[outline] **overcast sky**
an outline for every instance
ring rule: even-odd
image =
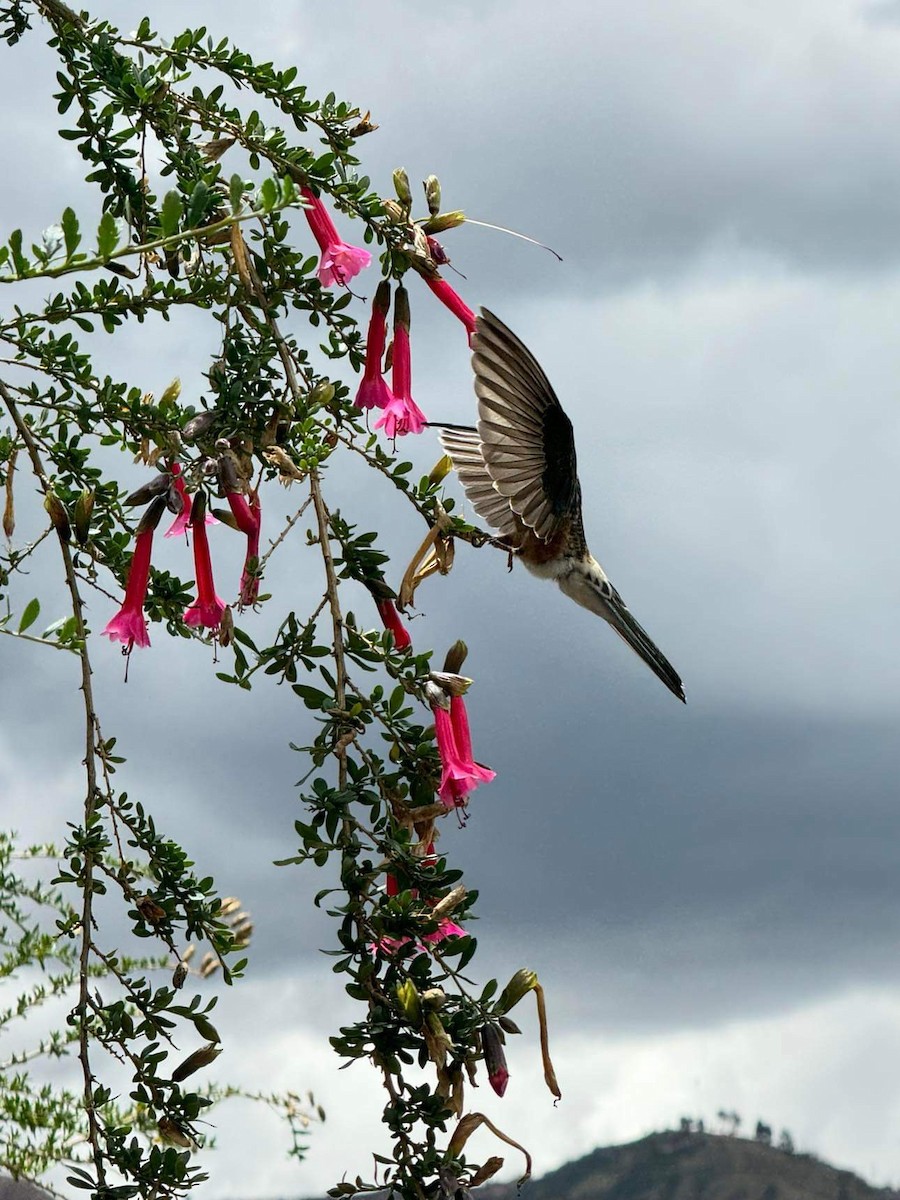
[[[533,1020],[514,1052],[506,1099],[478,1093],[479,1105],[514,1136],[529,1139],[540,1174],[597,1145],[728,1108],[791,1130],[798,1145],[883,1182],[900,1183],[900,897],[897,886],[900,837],[900,539],[896,533],[900,460],[900,4],[839,0],[713,4],[705,0],[558,0],[552,5],[494,0],[448,5],[271,2],[261,10],[224,0],[191,4],[189,14],[261,57],[297,67],[315,95],[332,90],[370,110],[381,129],[359,144],[364,170],[387,195],[392,167],[441,176],[446,204],[553,244],[565,261],[491,231],[466,226],[446,238],[466,301],[493,308],[538,355],[575,425],[588,540],[625,600],[684,678],[689,704],[683,708],[601,622],[496,554],[459,547],[453,574],[422,586],[415,641],[442,648],[461,635],[469,644],[475,750],[499,775],[473,798],[469,826],[445,831],[442,848],[481,892],[478,967],[485,976],[533,965],[546,986],[563,1101],[555,1110],[543,1089]],[[221,1155],[210,1157],[210,1197],[316,1194],[382,1149],[377,1083],[363,1064],[341,1074],[325,1039],[351,1012],[318,949],[330,935],[307,901],[320,882],[270,865],[293,850],[302,711],[274,686],[246,695],[218,685],[208,653],[154,634],[154,649],[134,658],[127,687],[114,647],[94,647],[101,714],[129,758],[129,790],[152,789],[164,825],[252,909],[258,925],[251,978],[224,1001],[222,1075],[269,1087],[313,1088],[330,1115],[300,1170],[286,1161],[278,1128],[264,1116],[222,1113]],[[59,708],[75,686],[73,662],[1,640],[0,783],[7,823],[34,837],[54,834],[81,804],[77,717]],[[1,57],[0,99],[7,114],[0,233],[23,223],[32,237],[70,202],[93,214],[71,146],[54,138],[53,61],[38,30]],[[471,420],[475,402],[461,329],[413,280],[413,366],[416,401],[434,419]],[[216,335],[200,320],[141,326],[97,347],[105,366],[157,394],[177,374],[194,395]],[[343,467],[330,482],[347,517],[379,521],[401,566],[421,536],[398,500],[377,500],[371,473]],[[294,589],[298,612],[319,593],[316,559],[299,545],[272,560],[271,590]],[[153,23],[171,35],[182,27],[185,5],[156,0]],[[424,470],[439,455],[433,434],[403,446]],[[145,10],[125,0],[104,10],[129,29]],[[272,532],[295,498],[281,492],[271,500]],[[188,574],[183,548],[167,546],[165,563]]]

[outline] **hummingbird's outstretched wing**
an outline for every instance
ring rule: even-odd
[[[580,605],[603,617],[679,700],[685,698],[680,677],[633,616],[586,545],[581,519],[581,497],[572,427],[542,369],[526,346],[493,314],[482,308],[473,339],[473,362],[479,417],[477,430],[449,426],[440,431],[441,442],[454,463],[467,496],[476,512],[511,542],[528,568],[541,576],[553,578],[563,592]]]
[[[483,461],[496,491],[508,500],[509,507],[541,540],[548,541],[573,519],[580,523],[580,493],[572,426],[542,369],[524,344],[493,314],[482,308],[473,340],[473,364],[479,415],[478,427]]]

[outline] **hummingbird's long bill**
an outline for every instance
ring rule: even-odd
[[[526,346],[493,313],[481,308],[473,338],[473,363],[479,417],[477,430],[455,427],[442,430],[439,438],[457,470],[466,495],[476,512],[499,532],[533,573],[556,581],[562,591],[579,604],[605,619],[676,697],[686,700],[680,677],[632,615],[587,547],[583,530],[580,488],[572,426],[542,369]]]

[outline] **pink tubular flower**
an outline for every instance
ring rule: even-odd
[[[128,652],[136,645],[143,648],[151,646],[143,609],[148,586],[153,537],[155,529],[165,508],[165,498],[159,495],[150,505],[138,525],[134,551],[129,569],[123,606],[102,631],[102,635],[126,645]]]
[[[192,501],[183,481],[181,465],[177,462],[172,465],[173,484],[176,491],[182,499],[182,509],[164,535],[167,539],[184,534],[191,522]],[[205,518],[206,525],[212,525],[218,523],[211,513],[207,512]]]
[[[448,918],[444,918],[439,922],[438,929],[431,933],[423,935],[422,941],[430,945],[436,945],[445,939],[450,936],[464,937],[468,935],[463,928]]]
[[[419,943],[408,937],[397,938],[386,936],[369,945],[370,952],[377,950],[386,955],[394,955],[402,948],[411,944],[415,946],[417,952],[421,952],[429,947],[436,946],[449,936],[456,936],[461,937],[468,936],[465,930],[453,921],[446,918],[441,920],[436,930],[431,933],[423,935]]]
[[[390,284],[388,280],[382,280],[374,296],[372,312],[368,329],[364,374],[355,399],[355,404],[360,408],[370,409],[374,407],[385,408],[392,398],[392,394],[382,375],[382,366],[386,337],[386,318],[390,302]]]
[[[476,318],[474,313],[465,303],[459,295],[448,282],[439,276],[424,276],[425,282],[434,295],[465,325],[470,343],[476,329]]]
[[[342,241],[332,220],[321,200],[309,188],[301,188],[301,193],[308,206],[303,209],[313,234],[320,248],[320,261],[317,274],[322,286],[343,285],[371,263],[371,254],[364,249],[352,246]]]
[[[196,581],[197,585],[197,599],[184,612],[184,621],[188,626],[209,628],[214,630],[218,628],[226,606],[216,593],[214,583],[205,520],[205,505],[202,501],[201,492],[201,502],[194,505],[194,515],[191,522]]]
[[[168,539],[185,533],[191,520],[191,512],[192,502],[181,475],[181,467],[180,463],[174,463],[172,467],[173,483],[175,489],[182,501],[182,509],[164,535]]]
[[[392,394],[386,404],[382,418],[376,423],[375,428],[384,428],[386,436],[392,439],[410,433],[420,433],[427,421],[411,396],[411,362],[409,336],[409,308],[407,290],[401,286],[397,290],[395,302],[394,335],[392,371]]]
[[[247,536],[247,548],[240,586],[240,605],[252,605],[257,601],[259,589],[259,577],[250,569],[258,561],[261,524],[261,512],[257,493],[252,493],[249,502],[242,494],[235,492],[227,492],[227,499],[238,528]]]
[[[502,1098],[507,1088],[509,1079],[509,1073],[500,1032],[494,1024],[487,1024],[480,1031],[485,1064],[487,1070],[489,1083],[497,1095]]]
[[[396,649],[401,650],[411,647],[411,637],[401,618],[393,600],[385,599],[377,602],[378,611],[386,628],[391,631],[394,637],[394,644]]]
[[[467,716],[462,698],[453,696],[451,700],[450,713],[438,705],[433,708],[436,738],[443,769],[438,795],[446,808],[465,807],[467,795],[481,783],[491,781],[495,776],[495,772],[474,762]]]

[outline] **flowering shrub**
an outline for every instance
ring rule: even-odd
[[[66,1037],[39,1053],[75,1052],[81,1087],[42,1092],[46,1120],[22,1150],[26,1103],[1,1107],[0,1167],[37,1179],[62,1160],[71,1185],[102,1198],[181,1195],[203,1179],[191,1151],[202,1139],[199,1117],[222,1092],[194,1084],[221,1048],[198,987],[213,973],[228,985],[241,977],[248,934],[205,874],[155,825],[147,796],[129,797],[115,781],[123,760],[93,699],[95,616],[127,655],[152,652],[150,632],[204,640],[229,661],[218,678],[245,690],[271,675],[316,718],[296,840],[280,866],[336,867],[341,889],[330,897],[336,965],[361,1016],[331,1039],[344,1061],[367,1057],[385,1082],[384,1120],[392,1145],[377,1179],[337,1185],[336,1196],[387,1185],[401,1196],[448,1195],[489,1178],[500,1160],[474,1161],[465,1153],[470,1134],[485,1122],[503,1141],[517,1145],[471,1108],[467,1086],[483,1078],[502,1096],[509,1082],[502,1043],[517,1030],[507,1013],[531,991],[537,998],[546,1081],[556,1096],[540,984],[529,970],[475,989],[461,976],[477,949],[468,924],[474,898],[439,841],[441,820],[464,809],[493,772],[473,758],[461,643],[439,665],[402,618],[424,576],[449,569],[456,540],[482,545],[492,540],[462,520],[442,492],[443,467],[415,483],[394,453],[394,439],[420,432],[426,420],[412,396],[408,276],[417,274],[472,334],[473,312],[439,274],[447,255],[434,236],[463,223],[461,212],[441,213],[438,181],[426,183],[427,212],[415,217],[409,183],[400,171],[386,199],[358,172],[357,143],[375,127],[350,104],[310,98],[294,69],[261,64],[200,28],[163,44],[146,19],[127,37],[107,22],[76,14],[58,0],[16,0],[0,9],[0,29],[10,54],[22,38],[48,35],[59,60],[60,133],[86,160],[98,211],[93,245],[84,230],[89,213],[68,208],[44,233],[10,231],[0,245],[0,399],[7,423],[0,433],[0,481],[6,493],[0,590],[13,612],[32,562],[52,551],[62,561],[70,614],[36,638],[37,596],[1,622],[2,633],[73,655],[72,699],[83,706],[85,799],[61,856],[53,897],[66,952],[59,992],[73,995]],[[156,399],[134,382],[100,375],[93,361],[98,335],[175,314],[186,306],[205,316],[218,341],[203,395],[183,396],[175,383]],[[411,534],[424,523],[423,545],[404,575],[327,492],[329,466],[339,454],[360,457],[408,501]],[[319,554],[323,600],[312,613],[295,613],[292,599],[264,592],[268,559],[304,533]],[[154,566],[154,533],[166,512],[174,518],[165,536],[183,538],[194,585]],[[117,901],[136,937],[159,946],[158,958],[129,957],[109,948]],[[30,472],[45,500],[46,531],[31,541],[16,540],[16,517],[31,492]],[[287,525],[276,525],[266,496],[281,482],[305,493]],[[225,578],[219,550],[236,533],[246,540],[241,578]],[[17,285],[58,280],[61,289],[33,309]],[[361,329],[349,281],[374,293],[365,341]],[[124,1064],[130,1083],[126,1100],[115,1098],[105,1073]],[[296,1098],[263,1098],[288,1116],[298,1152]],[[330,372],[322,375],[309,351],[323,333]],[[257,609],[278,610],[269,642],[259,632]],[[205,1043],[182,1060],[176,1047],[191,1032]],[[122,481],[138,463],[147,478],[128,495]],[[239,88],[260,110],[246,113],[227,98]],[[30,1104],[41,1086],[22,1076],[18,1086]],[[202,970],[190,966],[201,942],[208,947]],[[362,595],[368,610],[355,617],[347,603]],[[337,225],[376,252],[343,241]],[[372,432],[365,423],[369,409],[381,410]]]

